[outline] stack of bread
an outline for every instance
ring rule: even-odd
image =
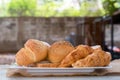
[[[22,48],[17,52],[16,57],[16,61],[17,65],[22,66],[45,67],[76,67],[98,67],[105,66],[109,65],[109,64],[111,60],[111,56],[109,52],[106,52],[102,50],[101,46],[95,46],[91,47],[87,45],[78,45],[77,47],[73,47],[72,44],[67,41],[57,41],[51,45],[50,45],[46,42],[33,39],[30,39],[24,44],[24,48]]]

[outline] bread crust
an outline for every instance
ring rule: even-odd
[[[36,65],[37,67],[41,67],[52,68],[57,68],[58,67],[60,63],[37,63]]]
[[[34,60],[34,62],[37,62],[43,60],[47,57],[48,49],[49,46],[46,45],[41,41],[33,39],[29,39],[24,45],[24,46],[28,51],[29,49],[29,53],[30,51],[33,56]]]
[[[91,54],[86,57],[87,58],[81,59],[72,64],[73,67],[97,67],[106,66],[110,63],[111,57],[111,55],[110,54],[105,52],[106,51],[98,50],[95,51]]]
[[[34,62],[34,61],[31,57],[33,56],[27,56],[31,54],[28,53],[31,53],[24,48],[21,48],[17,53],[15,57],[16,63],[21,66],[26,66]]]
[[[17,53],[16,56],[16,60],[17,64],[22,66],[22,65],[26,66],[32,63],[38,62],[45,59],[47,57],[48,49],[50,46],[48,43],[41,41],[33,39],[29,39],[24,45],[24,48],[20,49]]]
[[[60,63],[70,52],[74,50],[74,47],[72,46],[73,45],[66,41],[58,41],[54,43],[53,43],[49,49],[48,54],[48,59],[53,63]]]

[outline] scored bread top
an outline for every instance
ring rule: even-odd
[[[45,59],[47,57],[48,49],[49,46],[46,45],[44,41],[44,44],[43,41],[36,40],[32,39],[29,39],[24,45],[26,49],[30,51],[33,55],[33,57],[35,62]]]
[[[65,58],[73,49],[74,51],[74,48],[70,42],[66,41],[58,41],[54,43],[53,43],[49,49],[48,54],[48,58],[51,62],[56,63],[58,63],[62,61],[64,57]]]
[[[17,53],[15,57],[16,63],[21,66],[26,66],[34,62],[34,59],[33,61],[32,56],[29,51],[24,48],[21,48]]]
[[[47,57],[48,49],[50,46],[47,42],[41,41],[34,39],[31,39],[27,40],[28,41],[24,44],[24,48],[21,49],[17,52],[16,57],[16,63],[19,65],[26,65],[26,66],[32,63],[38,62],[45,59]]]

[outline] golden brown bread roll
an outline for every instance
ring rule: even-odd
[[[111,56],[108,52],[106,53],[105,51],[99,50],[94,51],[92,54],[91,54],[86,57],[87,58],[81,59],[72,64],[73,67],[97,67],[106,66],[110,63],[111,57]]]
[[[34,62],[34,59],[32,57],[30,52],[24,48],[22,48],[17,52],[16,56],[16,60],[15,58],[17,64],[21,66],[26,66]]]
[[[16,61],[18,65],[28,65],[32,63],[40,61],[46,58],[47,56],[49,45],[48,43],[41,41],[33,39],[29,39],[24,45],[24,49],[23,47],[22,50],[18,51],[18,53],[16,55]],[[29,61],[27,57],[29,57],[30,60]],[[25,60],[27,61],[24,61]]]
[[[45,42],[33,39],[29,39],[25,44],[25,46],[24,44],[25,48],[31,52],[33,56],[34,60],[34,62],[37,62],[42,60],[46,58],[47,57],[48,49],[49,45],[48,47],[47,43],[45,43]]]
[[[53,63],[60,63],[63,59],[64,58],[73,50],[74,50],[74,47],[72,46],[73,45],[66,41],[58,41],[54,43],[53,43],[49,49],[48,54],[48,59]]]
[[[59,66],[60,67],[67,67],[72,66],[70,65],[80,59],[84,58],[93,52],[93,49],[90,47],[86,45],[78,45],[80,46],[76,46],[78,47],[74,50],[64,58]]]

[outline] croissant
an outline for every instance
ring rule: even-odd
[[[29,39],[24,45],[24,48],[23,48],[17,52],[16,57],[16,61],[18,65],[22,65],[26,66],[32,63],[40,61],[46,58],[47,56],[49,46],[50,45],[45,42],[33,39]]]
[[[73,67],[97,67],[106,66],[110,63],[111,57],[110,53],[100,50],[97,50],[95,51],[91,54],[86,57],[87,58],[81,59],[72,64]]]
[[[59,66],[60,67],[67,67],[72,66],[70,65],[80,59],[84,58],[93,52],[93,49],[90,47],[86,45],[80,45],[78,46],[77,47],[77,48],[71,52],[64,58]]]

